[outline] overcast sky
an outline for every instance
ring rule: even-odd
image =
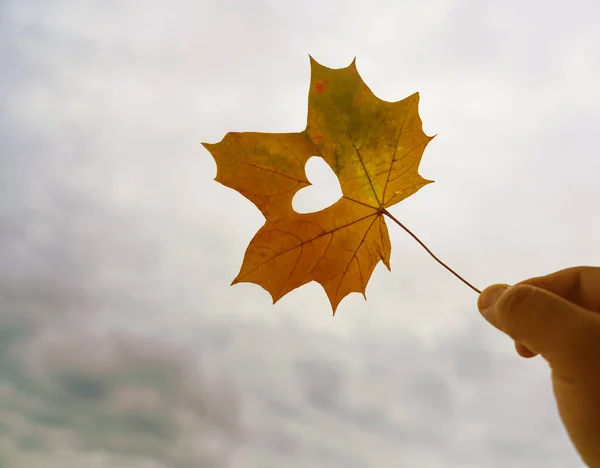
[[[600,4],[595,0],[548,1],[536,0],[303,1],[271,0],[135,0],[103,2],[4,0],[0,8],[0,467],[46,468],[250,468],[376,468],[423,467],[559,468],[582,466],[558,419],[544,361],[518,358],[509,339],[487,325],[476,311],[477,295],[440,266],[400,228],[388,223],[392,244],[391,273],[380,263],[367,288],[367,302],[357,293],[343,300],[334,319],[325,292],[315,282],[294,291],[272,306],[270,296],[256,284],[229,285],[238,272],[247,244],[264,221],[259,211],[241,195],[213,181],[217,166],[200,142],[219,142],[228,131],[294,132],[304,130],[310,73],[309,54],[326,67],[346,67],[355,56],[358,70],[377,97],[394,102],[420,91],[420,112],[427,135],[438,134],[425,151],[419,173],[435,181],[390,210],[440,257],[479,289],[496,282],[510,283],[570,266],[600,263],[600,162],[597,139],[600,123]],[[316,190],[303,196],[307,207],[322,199]],[[323,167],[311,175],[323,179]]]

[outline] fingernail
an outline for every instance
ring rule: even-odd
[[[487,288],[483,291],[479,297],[477,305],[480,312],[484,314],[490,310],[490,309],[504,291],[510,287],[506,284],[496,284]]]

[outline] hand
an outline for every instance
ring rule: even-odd
[[[583,460],[589,467],[600,467],[600,267],[573,267],[546,276],[531,278],[512,286],[497,284],[489,287],[483,291],[478,300],[478,307],[484,317],[494,326],[514,339],[517,352],[524,357],[532,357],[540,354],[548,363],[552,371],[552,382],[560,416],[571,439]]]

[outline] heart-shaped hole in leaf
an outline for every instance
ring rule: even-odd
[[[316,212],[327,208],[337,202],[342,196],[342,192],[339,179],[322,157],[312,156],[307,161],[305,167],[306,176],[312,185],[301,189],[294,197],[292,201],[292,206],[295,211],[302,214]]]

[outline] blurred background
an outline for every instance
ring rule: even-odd
[[[494,282],[512,282],[571,266],[600,262],[600,160],[596,143],[600,124],[600,4],[592,0],[564,2],[455,0],[404,1],[138,0],[97,2],[8,0],[0,1],[0,467],[221,468],[573,467],[582,466],[557,417],[545,362],[518,358],[509,339],[487,325],[476,310],[477,295],[434,261],[401,228],[388,224],[392,243],[391,273],[380,263],[367,288],[368,302],[356,293],[343,300],[334,319],[323,288],[314,283],[295,290],[273,306],[269,295],[256,284],[229,285],[239,270],[247,244],[265,219],[245,197],[213,181],[217,165],[199,142],[219,142],[228,131],[294,132],[304,130],[310,70],[308,54],[327,67],[346,67],[356,56],[359,73],[377,96],[394,102],[418,91],[425,133],[437,135],[425,151],[419,173],[434,182],[390,210],[444,261],[480,289]],[[298,206],[317,207],[325,195],[335,193],[332,184],[303,194]],[[310,166],[310,180],[327,180],[327,167]]]

